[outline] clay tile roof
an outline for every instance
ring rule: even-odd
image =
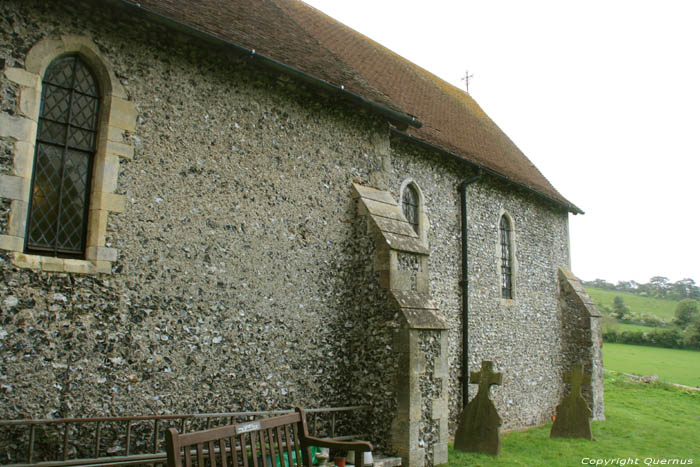
[[[347,90],[382,106],[414,116],[424,124],[421,128],[410,128],[407,132],[414,137],[482,166],[489,171],[550,198],[575,213],[583,212],[562,196],[498,126],[494,123],[468,94],[301,1],[295,0],[138,0],[141,7],[190,27],[263,55],[327,82],[343,86]]]

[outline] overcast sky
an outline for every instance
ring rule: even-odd
[[[673,281],[688,277],[700,282],[699,218],[697,208],[700,189],[700,150],[697,143],[700,126],[700,1],[638,1],[438,0],[304,0],[315,7],[464,90],[464,72],[472,74],[469,93],[563,195],[587,213],[570,217],[573,272],[582,279],[633,280],[644,282],[659,274]]]

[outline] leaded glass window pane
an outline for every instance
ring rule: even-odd
[[[35,156],[27,235],[27,250],[55,256],[78,256],[84,254],[92,164],[95,148],[99,101],[97,82],[91,72],[78,56],[70,55],[55,60],[48,68],[44,76],[42,97]]]
[[[418,233],[419,229],[419,198],[416,190],[413,186],[409,185],[405,187],[403,194],[402,209],[404,214],[408,221],[412,226],[414,230]]]
[[[499,228],[500,232],[501,258],[501,271],[502,293],[502,297],[508,299],[512,299],[512,264],[511,245],[511,231],[508,219],[502,215]]]

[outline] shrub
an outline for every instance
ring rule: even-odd
[[[618,319],[622,319],[629,313],[629,309],[624,303],[624,299],[620,296],[615,296],[613,306],[613,315]]]
[[[683,338],[683,343],[686,348],[695,349],[700,349],[700,320],[697,320],[688,325]]]
[[[684,328],[694,321],[700,318],[700,314],[698,301],[693,299],[684,299],[678,303],[675,312],[675,316],[674,323],[678,325],[679,327]]]
[[[691,334],[686,333],[685,337],[680,333],[678,329],[657,329],[648,332],[640,331],[626,331],[618,332],[613,329],[607,329],[602,333],[604,342],[653,346],[669,348],[690,348],[686,341],[693,345],[700,343],[700,323],[698,323],[697,337],[687,337]]]

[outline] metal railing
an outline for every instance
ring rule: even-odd
[[[285,410],[141,416],[46,419],[0,420],[0,463],[6,467],[21,467],[34,466],[49,467],[127,465],[153,465],[165,462],[164,433],[169,427],[175,427],[181,432],[195,431],[228,424],[233,424],[286,413],[294,410]],[[337,436],[337,431],[361,425],[351,419],[361,412],[366,411],[370,406],[351,406],[345,407],[306,409],[309,429],[313,436],[341,440],[366,438],[366,433],[347,434],[343,436]]]

